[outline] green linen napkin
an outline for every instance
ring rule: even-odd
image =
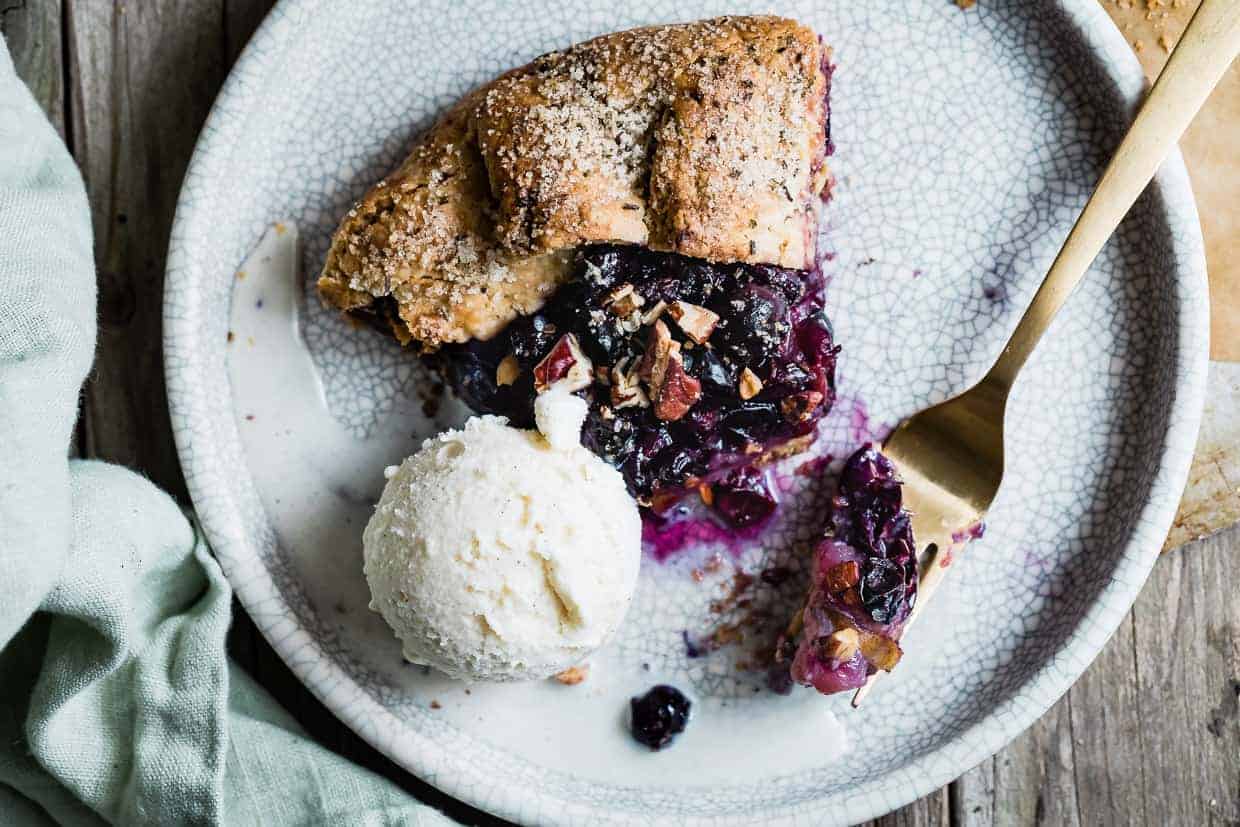
[[[391,784],[318,746],[247,675],[229,664],[224,648],[232,594],[204,541],[170,498],[137,474],[101,463],[66,459],[80,386],[91,364],[95,338],[95,287],[90,220],[83,185],[74,163],[16,74],[0,40],[0,824],[220,824],[447,825],[453,823]]]

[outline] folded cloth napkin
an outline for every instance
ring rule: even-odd
[[[63,145],[16,74],[0,40],[0,823],[447,825],[453,823],[386,781],[318,746],[244,673],[229,664],[224,648],[232,593],[204,542],[171,499],[135,473],[101,463],[66,459],[80,386],[90,366],[95,340],[95,288],[90,218],[81,178]]]

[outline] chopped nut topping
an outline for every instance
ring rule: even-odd
[[[562,382],[568,391],[580,390],[590,386],[593,381],[593,366],[590,360],[582,351],[574,334],[568,333],[560,337],[547,355],[534,369],[534,379],[536,392],[543,393]]]
[[[521,371],[518,361],[514,355],[510,354],[503,358],[497,367],[496,374],[496,383],[500,386],[505,386],[513,384],[519,376]]]
[[[673,339],[664,321],[657,320],[652,328],[646,351],[639,367],[639,376],[646,380],[656,417],[665,421],[674,421],[684,416],[701,397],[701,383],[685,371],[680,343]]]
[[[642,315],[641,320],[643,325],[647,325],[651,324],[660,317],[660,315],[669,307],[665,301],[659,300],[652,308]]]
[[[752,398],[762,391],[763,384],[759,377],[747,367],[742,370],[739,380],[739,394],[743,400],[747,400]]]
[[[861,640],[857,628],[845,627],[834,632],[822,643],[822,653],[827,660],[844,661],[850,660],[860,649]]]
[[[862,631],[860,637],[860,650],[865,658],[878,669],[885,671],[891,671],[901,659],[902,651],[896,642],[884,636]]]
[[[825,580],[828,591],[833,592],[840,592],[855,586],[860,580],[859,564],[855,561],[846,561],[833,566],[827,570]]]
[[[577,666],[571,667],[560,672],[554,676],[555,680],[564,685],[573,686],[581,683],[588,677],[589,669],[589,664],[583,664]]]
[[[625,370],[630,361],[627,357],[612,368],[610,376],[611,391],[610,396],[613,408],[620,409],[636,406],[645,407],[651,403],[640,385],[639,372],[637,365]]]
[[[611,292],[607,298],[608,308],[616,315],[622,318],[628,318],[645,304],[645,298],[636,292],[632,284],[624,284]]]
[[[818,391],[807,391],[784,398],[781,403],[781,409],[785,417],[790,421],[799,422],[807,420],[813,415],[813,411],[821,404],[824,398],[823,394]]]
[[[629,385],[624,387],[613,385],[610,396],[612,407],[617,410],[635,406],[645,407],[650,404],[648,397],[639,385]]]
[[[639,330],[643,326],[642,321],[642,315],[640,311],[635,309],[626,317],[621,318],[619,325],[620,329],[626,333],[633,333]]]
[[[719,315],[708,309],[688,302],[677,301],[668,306],[668,312],[688,338],[698,344],[705,344],[713,332],[720,319]]]
[[[712,505],[714,501],[713,489],[709,484],[703,483],[696,488],[703,503],[708,506]]]

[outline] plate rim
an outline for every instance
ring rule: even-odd
[[[633,816],[501,785],[480,788],[436,771],[434,739],[406,728],[391,711],[359,690],[304,629],[289,621],[291,612],[259,556],[248,551],[234,494],[209,482],[220,474],[209,466],[220,458],[192,450],[192,434],[202,433],[211,415],[189,390],[192,378],[171,354],[182,352],[181,343],[191,342],[199,329],[183,311],[194,290],[182,280],[188,264],[187,231],[196,221],[190,186],[209,177],[205,170],[218,161],[219,134],[228,128],[233,110],[246,106],[252,79],[278,65],[281,52],[291,42],[279,25],[291,11],[312,8],[319,0],[278,0],[230,70],[199,135],[178,197],[168,250],[163,307],[164,366],[170,417],[179,458],[198,519],[236,595],[262,634],[302,683],[347,726],[398,765],[461,802],[516,821],[538,811],[564,822],[580,816],[610,821]],[[1208,294],[1204,253],[1195,201],[1184,162],[1177,147],[1168,157],[1150,187],[1160,198],[1162,222],[1188,231],[1189,239],[1172,234],[1171,246],[1180,265],[1177,280],[1195,281],[1194,302],[1178,294],[1179,325],[1172,401],[1157,473],[1112,575],[1058,651],[990,712],[893,773],[907,781],[893,798],[889,783],[854,797],[827,816],[841,824],[877,817],[937,789],[998,751],[1042,716],[1076,681],[1099,654],[1134,603],[1159,554],[1185,485],[1205,401],[1208,357]],[[1132,108],[1146,85],[1138,60],[1097,0],[1057,0],[1059,5],[1095,53],[1101,70],[1115,83],[1115,94]],[[824,817],[816,802],[804,802],[770,811],[765,820],[772,824],[791,824]],[[736,818],[696,817],[674,823],[743,823]],[[672,820],[655,816],[655,824]]]

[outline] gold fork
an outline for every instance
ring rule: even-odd
[[[1006,403],[1013,382],[1041,336],[1240,50],[1240,0],[1203,0],[1104,173],[1031,303],[995,364],[979,383],[957,396],[917,414],[901,423],[882,446],[902,476],[905,505],[911,511],[913,533],[923,551],[917,598],[904,629],[914,624],[947,574],[954,550],[983,518],[1001,483],[1004,465],[1003,427]],[[882,672],[877,672],[853,695],[852,706],[859,705]]]

